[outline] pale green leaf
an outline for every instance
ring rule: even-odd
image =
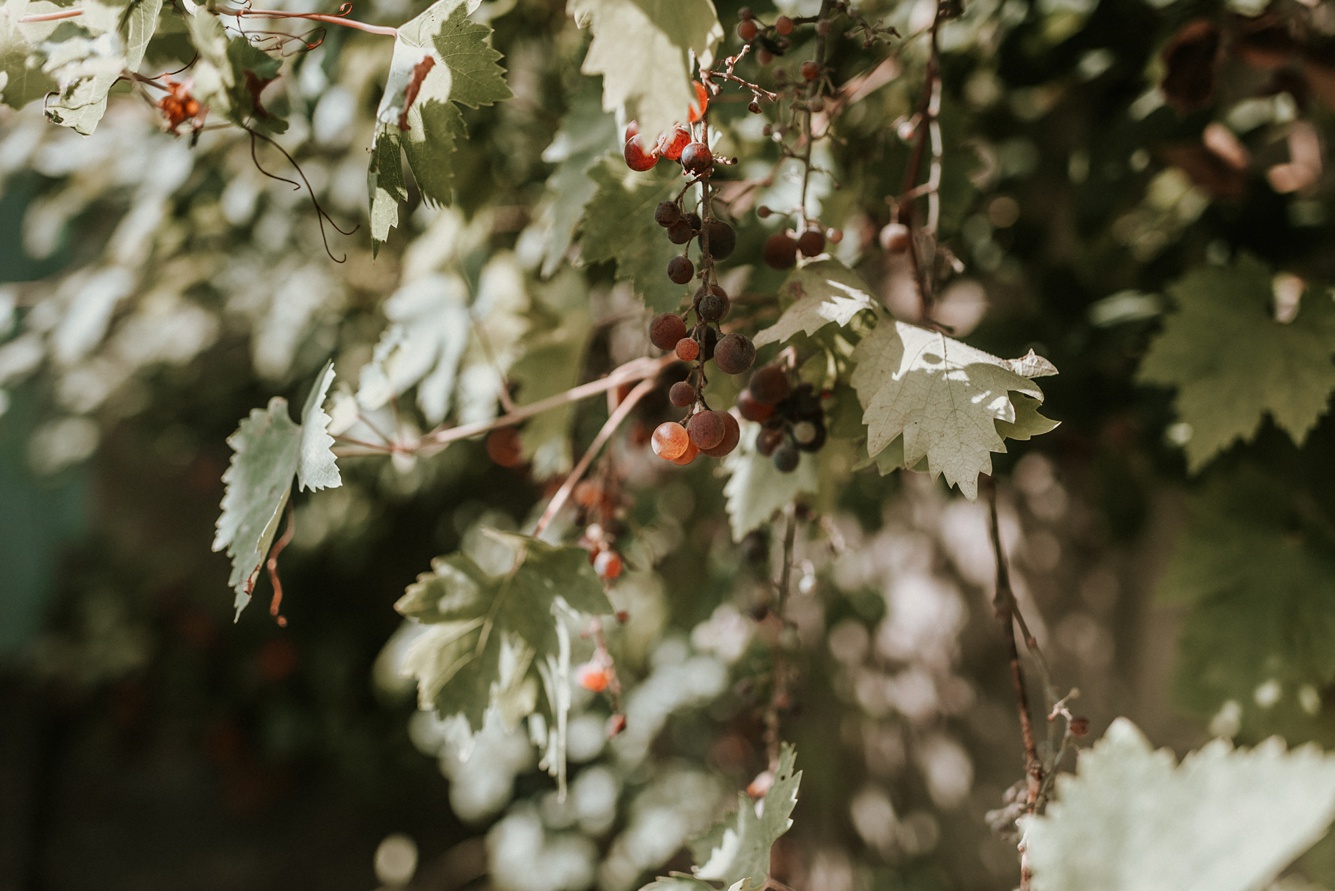
[[[546,183],[544,197],[536,212],[532,229],[542,241],[542,277],[550,277],[565,259],[586,206],[597,190],[597,184],[589,175],[590,168],[616,144],[615,120],[601,109],[596,92],[581,89],[573,98],[555,138],[542,155],[544,161],[555,166]]]
[[[692,85],[692,53],[707,65],[723,33],[712,0],[570,0],[566,7],[579,26],[591,30],[593,37],[581,70],[588,75],[603,75],[603,107],[610,112],[623,109],[627,119],[636,119],[649,138],[687,119],[688,109],[697,100]]]
[[[466,135],[459,105],[475,108],[507,99],[511,94],[504,81],[499,54],[487,43],[492,29],[469,20],[468,15],[477,8],[479,0],[440,0],[399,28],[385,88],[376,116],[377,126],[373,143],[370,181],[372,233],[375,242],[383,242],[398,219],[397,204],[405,198],[399,149],[403,148],[425,200],[446,205],[452,198],[454,145]]]
[[[41,70],[43,57],[36,48],[57,27],[58,23],[19,24],[20,19],[29,15],[53,11],[59,8],[55,3],[23,0],[7,0],[0,8],[0,99],[9,106],[19,108],[58,88],[55,80]]]
[[[780,296],[788,305],[778,321],[755,336],[754,342],[757,348],[772,343],[785,343],[799,333],[811,335],[828,325],[847,326],[860,314],[878,306],[868,287],[858,275],[837,260],[826,259],[808,263],[791,273],[780,290]]]
[[[789,744],[781,748],[778,766],[774,771],[772,784],[758,803],[745,794],[739,795],[738,810],[733,817],[718,824],[704,837],[691,846],[693,858],[698,864],[694,871],[697,878],[731,885],[742,883],[743,887],[760,888],[764,886],[769,875],[772,845],[792,826],[791,814],[796,805],[802,772],[794,772],[795,752]]]
[[[1028,378],[1014,372],[1006,361],[927,329],[886,320],[861,340],[853,355],[856,365],[851,381],[863,405],[868,432],[868,453],[874,457],[902,435],[905,465],[914,466],[925,457],[932,476],[941,475],[970,499],[976,498],[978,475],[991,472],[991,452],[1005,452],[1005,444],[995,422],[1017,423],[1017,416],[1009,393],[1018,392],[1042,402],[1042,390]]]
[[[1177,764],[1170,750],[1154,751],[1142,733],[1127,719],[1118,718],[1101,741],[1080,756],[1077,774],[1057,779],[1057,799],[1044,816],[1022,819],[1027,860],[1033,871],[1033,891],[1256,891],[1323,835],[1335,814],[1335,760],[1313,746],[1286,752],[1283,742],[1275,737],[1250,750],[1235,749],[1225,740],[1215,740]]]
[[[1142,382],[1176,388],[1175,407],[1181,420],[1190,426],[1190,437],[1184,445],[1189,469],[1196,472],[1235,441],[1253,439],[1266,414],[1300,446],[1325,410],[1335,382],[1335,304],[1324,289],[1304,295],[1297,317],[1287,324],[1276,320],[1270,308],[1273,297],[1273,272],[1256,258],[1244,255],[1229,267],[1197,267],[1168,289],[1177,307],[1166,318],[1162,330],[1151,344],[1137,375]]]
[[[300,488],[304,490],[315,490],[341,486],[341,478],[332,449],[335,441],[328,431],[331,419],[324,409],[323,404],[334,379],[334,370],[332,359],[321,371],[307,398],[302,414],[301,437],[297,470],[297,477]]]
[[[225,549],[233,564],[229,582],[236,592],[235,607],[238,616],[250,600],[255,581],[273,542],[296,475],[300,474],[303,487],[313,489],[338,486],[342,483],[332,450],[333,440],[327,433],[329,418],[321,406],[333,378],[332,362],[322,370],[305,403],[302,426],[290,419],[286,399],[273,397],[265,410],[254,409],[227,441],[234,451],[228,470],[224,474],[225,491],[212,548],[215,552]]]
[[[222,478],[226,486],[212,550],[225,550],[233,562],[229,583],[236,592],[235,607],[238,616],[249,602],[256,578],[275,536],[284,507],[287,502],[300,456],[302,429],[289,418],[286,399],[273,397],[265,410],[254,409],[227,441],[234,451],[230,466]]]
[[[191,70],[192,94],[207,107],[209,113],[266,134],[278,134],[286,131],[287,124],[283,117],[263,106],[259,100],[263,86],[279,76],[282,60],[259,50],[243,37],[229,35],[215,15],[196,15],[186,19],[192,42],[199,55]]]
[[[129,0],[124,19],[126,50],[126,68],[132,71],[137,71],[142,62],[148,46],[156,30],[163,0]]]
[[[586,284],[582,276],[572,270],[567,270],[540,291],[533,307],[538,315],[523,341],[521,355],[510,371],[510,379],[517,387],[515,398],[519,405],[530,404],[560,393],[578,384],[590,325]],[[572,462],[570,428],[574,405],[566,405],[543,412],[526,422],[520,433],[523,458],[531,463],[534,479],[544,479],[569,471]]]
[[[676,310],[686,297],[689,291],[667,279],[666,268],[670,259],[680,253],[680,247],[672,244],[654,220],[654,210],[659,203],[671,197],[677,177],[674,172],[658,169],[640,173],[629,171],[619,158],[608,158],[591,168],[590,176],[597,185],[597,192],[589,203],[583,226],[582,257],[585,263],[615,260],[617,280],[628,282],[649,307],[657,312]]]
[[[491,531],[491,535],[514,550],[514,564],[508,572],[492,576],[465,554],[435,560],[432,573],[421,575],[395,606],[406,617],[433,627],[416,641],[405,661],[405,670],[418,680],[420,705],[445,717],[461,714],[474,734],[481,731],[488,709],[495,709],[512,723],[517,717],[515,699],[542,718],[547,732],[547,767],[565,784],[565,730],[570,704],[570,644],[564,623],[572,611],[590,616],[609,613],[613,610],[583,548],[557,546],[523,536]]]
[[[362,370],[357,400],[367,409],[377,409],[416,385],[418,404],[429,424],[439,424],[448,414],[452,404],[460,362],[469,343],[471,328],[467,287],[458,275],[437,274],[420,279],[403,286],[386,301],[384,311],[391,324],[376,346],[371,363]]]
[[[995,421],[998,433],[1005,439],[1025,441],[1054,430],[1061,422],[1046,417],[1039,413],[1040,401],[1020,393],[1016,393],[1010,398],[1014,409],[1014,419],[1010,421],[1002,420]]]
[[[750,531],[767,525],[775,513],[803,494],[815,495],[818,488],[817,460],[809,453],[802,451],[799,466],[791,473],[784,473],[775,468],[771,459],[757,453],[755,446],[759,425],[743,421],[742,437],[738,447],[724,459],[724,467],[731,477],[723,487],[733,540],[740,542]]]

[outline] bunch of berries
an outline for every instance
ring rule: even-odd
[[[769,364],[755,370],[747,387],[738,395],[737,408],[743,418],[763,424],[757,439],[757,451],[762,455],[770,457],[776,469],[785,473],[795,471],[800,461],[801,452],[817,452],[827,439],[824,414],[819,396],[811,385],[804,383],[794,388],[786,370],[777,364]]]

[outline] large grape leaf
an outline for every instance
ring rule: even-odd
[[[471,329],[467,285],[456,274],[434,274],[404,285],[386,301],[384,309],[391,324],[375,347],[372,361],[362,370],[357,399],[366,409],[376,409],[416,385],[418,404],[429,424],[438,424],[448,415],[453,398],[459,366],[470,340]]]
[[[712,0],[568,0],[567,9],[581,28],[588,28],[593,36],[581,70],[586,74],[603,76],[603,107],[609,111],[623,110],[627,119],[636,119],[649,138],[686,119],[689,107],[697,100],[691,82],[693,71],[692,53],[706,65],[723,34]]]
[[[725,503],[733,539],[739,542],[750,532],[769,523],[774,514],[802,494],[816,494],[819,485],[817,462],[813,454],[802,452],[798,467],[790,473],[783,473],[775,468],[771,459],[757,453],[755,445],[759,424],[744,423],[742,435],[738,448],[725,458],[724,465],[730,477],[724,487]]]
[[[698,879],[721,882],[726,886],[739,885],[743,888],[761,889],[768,880],[772,846],[792,825],[791,814],[796,805],[802,772],[794,772],[795,750],[785,743],[780,752],[779,762],[773,773],[772,783],[758,802],[743,794],[739,795],[738,809],[735,815],[717,824],[704,836],[691,845],[692,856],[697,864],[693,874]]]
[[[1283,742],[1275,737],[1250,750],[1235,750],[1227,740],[1215,740],[1177,764],[1170,750],[1156,751],[1129,720],[1118,718],[1100,742],[1080,756],[1077,774],[1057,779],[1057,800],[1044,816],[1024,818],[1021,823],[1035,891],[1256,891],[1323,835],[1335,814],[1335,760],[1312,745],[1286,753]]]
[[[613,611],[583,548],[555,546],[526,536],[490,531],[490,536],[514,549],[514,563],[508,572],[492,576],[465,553],[434,560],[432,572],[421,575],[395,606],[408,619],[432,626],[414,645],[405,660],[405,671],[417,679],[421,708],[435,710],[443,717],[462,716],[473,735],[481,731],[487,712],[494,708],[511,724],[528,713],[541,716],[547,767],[564,785],[566,723],[570,706],[570,641],[566,621],[575,613],[593,616]]]
[[[551,276],[566,257],[585,209],[598,187],[589,174],[591,168],[616,142],[615,118],[602,111],[595,91],[582,89],[572,97],[556,136],[544,151],[542,160],[555,166],[546,183],[543,200],[536,211],[533,230],[541,240],[542,277]]]
[[[0,99],[9,106],[19,108],[46,95],[57,88],[55,80],[41,69],[42,56],[37,50],[37,45],[47,38],[57,26],[57,22],[20,24],[20,20],[28,15],[51,12],[59,8],[55,3],[24,0],[7,0],[0,8]]]
[[[680,248],[669,241],[664,230],[654,222],[654,211],[657,205],[671,196],[673,174],[662,170],[640,173],[629,171],[619,158],[608,158],[591,168],[589,175],[597,186],[597,192],[587,206],[588,210],[583,224],[582,257],[585,262],[616,261],[616,280],[627,282],[654,312],[673,311],[682,303],[687,291],[667,278],[666,268],[670,259],[680,253]]]
[[[780,289],[780,295],[789,304],[777,322],[757,334],[753,341],[758,348],[771,343],[784,343],[800,333],[811,335],[828,325],[848,326],[860,313],[874,309],[879,305],[871,295],[869,288],[858,275],[837,260],[826,259],[808,263],[791,273]]]
[[[857,365],[850,379],[864,408],[863,418],[868,428],[867,451],[874,458],[902,435],[904,453],[902,463],[912,467],[925,457],[932,476],[941,475],[970,499],[976,498],[978,475],[992,471],[990,453],[1007,450],[997,422],[1014,425],[1028,437],[1043,431],[1026,406],[1025,415],[1018,414],[1010,393],[1021,393],[1040,403],[1044,394],[1035,382],[1013,369],[1029,370],[1036,375],[1052,374],[1052,364],[1043,361],[1003,360],[941,334],[904,323],[885,320],[860,341],[852,356]]]
[[[1252,439],[1267,414],[1300,445],[1326,409],[1335,381],[1335,303],[1324,289],[1305,294],[1296,318],[1286,324],[1276,320],[1270,308],[1273,297],[1273,272],[1256,258],[1244,255],[1228,267],[1197,267],[1168,289],[1177,307],[1166,317],[1162,331],[1152,342],[1137,375],[1142,382],[1176,388],[1175,410],[1192,432],[1184,447],[1189,469],[1195,472],[1235,441]]]
[[[200,57],[190,70],[193,83],[192,94],[207,106],[210,113],[265,134],[278,134],[286,131],[287,123],[280,106],[271,109],[260,102],[264,87],[279,76],[282,60],[263,52],[251,44],[245,37],[229,35],[217,17],[212,15],[197,15],[186,18],[193,44]]]
[[[453,178],[452,154],[456,140],[466,135],[459,106],[475,108],[511,98],[498,61],[502,56],[487,43],[492,30],[467,18],[481,0],[439,0],[398,30],[389,74],[378,110],[369,176],[372,234],[377,246],[387,238],[389,230],[398,224],[398,205],[405,197],[399,149],[404,151],[425,200],[446,205],[452,198]]]
[[[586,281],[583,276],[573,270],[567,269],[539,292],[533,303],[535,316],[529,332],[525,335],[521,355],[510,370],[510,380],[517,385],[516,400],[520,405],[530,404],[563,392],[579,383],[590,326]],[[573,406],[569,404],[543,412],[525,423],[520,433],[523,458],[531,463],[534,479],[544,479],[569,471],[572,461],[570,429]]]
[[[1322,692],[1335,682],[1335,563],[1324,527],[1313,525],[1300,495],[1296,496],[1282,483],[1255,471],[1219,477],[1189,502],[1189,520],[1159,587],[1160,598],[1193,606],[1183,625],[1174,686],[1184,705],[1204,716],[1216,714],[1228,703],[1233,703],[1242,727],[1252,735],[1279,731],[1293,738],[1310,738],[1332,729],[1331,716],[1322,714]]]
[[[235,452],[222,479],[226,486],[212,550],[225,550],[233,562],[229,585],[236,591],[235,606],[237,618],[250,600],[254,584],[275,536],[296,476],[304,489],[317,490],[342,484],[331,448],[334,440],[327,433],[330,418],[323,410],[323,402],[334,376],[331,362],[321,372],[306,401],[301,425],[290,420],[286,399],[274,396],[265,409],[253,409],[227,441]]]

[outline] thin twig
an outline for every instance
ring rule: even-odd
[[[791,584],[796,528],[796,502],[790,502],[785,510],[785,533],[780,577],[775,583],[775,600],[772,611],[780,623],[780,636],[774,648],[772,672],[773,676],[771,695],[763,717],[764,733],[769,770],[778,771],[781,739],[780,732],[780,713],[787,705],[788,695],[788,680],[787,655],[783,642],[784,614],[786,600]]]
[[[579,461],[568,475],[545,509],[534,528],[533,537],[540,537],[547,527],[567,501],[575,486],[584,475],[597,454],[623,422],[638,402],[654,388],[656,381],[652,378],[643,380],[628,394],[611,414]]]
[[[240,18],[246,16],[280,19],[299,19],[337,25],[348,28],[382,36],[397,37],[399,33],[397,27],[377,26],[346,18],[342,15],[314,13],[303,13],[247,8],[238,9],[218,8],[218,14]],[[344,3],[344,8],[350,10],[351,4]]]
[[[67,20],[81,16],[85,11],[81,8],[74,8],[44,13],[27,15],[18,19],[18,24],[31,24]]]
[[[618,387],[624,384],[656,378],[669,364],[678,360],[672,353],[656,359],[642,358],[625,363],[603,378],[580,385],[548,398],[519,407],[514,411],[491,420],[434,430],[424,435],[412,450],[423,456],[434,454],[453,442],[464,440],[502,427],[514,425],[551,409],[582,400]]]

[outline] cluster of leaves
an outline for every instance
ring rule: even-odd
[[[1282,201],[1283,227],[1311,245],[1327,234],[1322,164],[1300,153],[1325,101],[1316,13],[1285,7],[1231,18],[1229,42],[1212,23],[1163,33],[1161,62],[1101,18],[1126,12],[1113,1],[1039,20],[978,0],[959,19],[922,21],[892,4],[780,4],[801,28],[739,57],[713,1],[571,0],[563,14],[522,2],[508,14],[474,0],[439,0],[403,24],[346,33],[288,58],[249,25],[259,11],[139,0],[128,4],[19,2],[0,10],[0,97],[96,140],[109,127],[178,132],[187,98],[196,153],[159,189],[137,187],[113,249],[35,296],[0,355],[0,385],[11,386],[47,361],[67,412],[93,412],[112,402],[113,382],[93,400],[87,380],[129,381],[143,365],[188,363],[223,335],[212,316],[247,319],[259,371],[274,379],[306,376],[331,354],[294,424],[280,396],[239,424],[214,549],[227,551],[239,614],[269,557],[292,490],[339,487],[353,457],[387,458],[401,485],[430,485],[420,462],[468,433],[519,431],[517,457],[538,481],[561,479],[607,415],[562,397],[601,377],[652,380],[664,364],[644,363],[643,320],[679,308],[686,295],[662,275],[674,252],[654,223],[653,209],[684,186],[674,170],[631,175],[619,159],[619,126],[634,118],[648,134],[671,128],[695,99],[694,78],[722,88],[702,126],[738,162],[718,179],[738,232],[733,321],[822,395],[831,443],[783,475],[759,454],[750,423],[720,485],[733,541],[754,541],[791,504],[833,515],[873,481],[921,470],[974,500],[982,478],[1010,466],[1008,451],[1058,427],[1039,407],[1056,402],[1076,444],[1103,438],[1122,395],[1085,407],[1078,389],[1130,391],[1131,382],[1172,390],[1172,409],[1151,406],[1139,446],[1173,479],[1182,448],[1188,474],[1206,476],[1162,587],[1194,610],[1185,627],[1179,685],[1189,706],[1206,716],[1236,712],[1234,733],[1326,739],[1335,619],[1317,596],[1333,580],[1326,506],[1254,469],[1319,439],[1335,380],[1331,295],[1322,263],[1236,225],[1262,197]],[[566,786],[573,665],[591,649],[586,632],[632,597],[597,577],[577,539],[591,517],[650,570],[660,559],[649,522],[621,524],[627,504],[568,510],[533,534],[488,533],[505,554],[492,564],[467,551],[439,557],[398,603],[416,635],[401,666],[417,681],[420,704],[476,741],[491,719],[527,725],[548,769]],[[1024,825],[1036,887],[1115,887],[1123,852],[1081,840],[1123,838],[1184,795],[1171,777],[1192,774],[1212,793],[1255,775],[1284,785],[1286,803],[1328,786],[1329,765],[1314,757],[1206,748],[1173,774],[1126,725],[1114,724],[1075,780],[1058,784],[1059,806]],[[788,828],[800,777],[788,746],[770,768],[772,787],[692,848],[696,867],[650,887],[760,889],[770,878],[770,848]],[[245,166],[257,139],[279,138],[337,210],[369,219],[370,238],[349,242],[346,282],[303,260],[312,236],[296,228],[274,240],[272,218],[293,212]],[[921,281],[950,275],[956,260],[998,298],[1028,291],[1039,308],[969,339],[946,285],[928,314]],[[1295,818],[1284,842],[1259,837],[1226,872],[1240,889],[1271,878],[1331,821],[1324,805]],[[835,222],[850,236],[784,274],[756,262],[777,217]],[[1133,87],[1168,104],[1139,103],[1114,138],[1071,152],[1064,129],[1083,95],[1121,99]],[[883,233],[899,223],[903,173],[936,154],[940,231],[913,229],[908,254]],[[759,51],[801,61],[835,40],[810,88],[758,65]],[[1075,191],[1076,247],[1042,229],[1047,203]],[[647,494],[632,435],[598,465]],[[231,237],[255,248],[238,260],[251,279],[219,284],[215,246]],[[157,319],[194,334],[134,355],[126,344]],[[369,206],[339,189],[369,149]],[[1123,335],[1136,345],[1099,366],[1083,354]],[[1048,265],[1077,281],[1078,301],[1049,293]],[[1028,77],[1056,84],[1054,97],[1003,89]],[[121,91],[147,98],[147,114],[118,117]],[[172,228],[169,201],[196,207],[191,227]],[[1190,822],[1240,806],[1222,792]],[[779,96],[762,110],[768,131],[744,108],[751,97]],[[946,96],[936,111],[922,101],[937,76]],[[1074,80],[1043,67],[1078,56]],[[106,201],[124,200],[122,182],[96,186]],[[727,402],[731,384],[711,381],[709,399]],[[290,264],[265,277],[266,252]],[[1281,134],[1292,157],[1269,163]],[[1067,385],[1056,366],[1085,373]],[[1274,73],[1258,87],[1245,71]],[[1118,797],[1130,782],[1145,798]]]

